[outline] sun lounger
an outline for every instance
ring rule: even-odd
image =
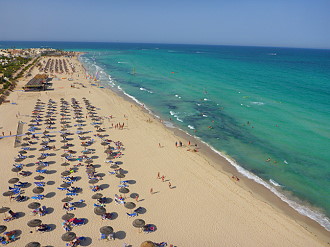
[[[68,192],[70,193],[66,193],[67,196],[78,196],[78,193]]]
[[[114,217],[113,213],[106,213],[102,215],[102,220],[109,220],[113,219],[113,215]]]
[[[120,185],[117,186],[119,187],[123,187],[121,188],[125,187],[123,188],[128,187],[130,187],[128,185],[124,184]]]
[[[131,213],[127,213],[127,216],[130,217],[134,217],[138,216],[138,213],[134,212],[134,213],[129,214]]]
[[[44,195],[34,195],[36,196],[32,196],[31,198],[37,200],[43,200],[44,199]]]
[[[18,202],[23,202],[27,200],[29,198],[26,196],[19,195],[13,199],[16,200]]]
[[[34,182],[34,184],[38,187],[44,187],[45,186],[45,182]]]
[[[32,173],[28,171],[27,171],[22,171],[18,174],[23,176],[25,176],[23,177],[30,176]]]
[[[43,174],[47,173],[47,170],[45,169],[41,169],[43,170],[36,170],[37,173],[43,173]]]
[[[153,225],[149,224],[146,225],[142,228],[144,233],[150,233],[155,231],[155,227]]]

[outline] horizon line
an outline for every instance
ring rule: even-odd
[[[54,41],[26,40],[0,40],[0,42],[39,42],[70,43],[103,43],[124,44],[149,44],[170,45],[184,45],[215,46],[223,46],[244,47],[250,47],[271,48],[279,48],[300,49],[304,49],[323,50],[330,50],[330,48],[300,47],[280,46],[257,45],[244,45],[224,44],[215,44],[195,43],[166,43],[158,42],[152,43],[154,42],[134,42],[114,41]],[[1,45],[0,48],[1,50]]]

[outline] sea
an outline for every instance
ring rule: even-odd
[[[241,174],[263,185],[300,213],[312,218],[330,232],[330,50],[291,48],[228,46],[159,44],[60,42],[0,42],[0,49],[13,47],[20,48],[45,47],[86,52],[80,58],[90,75],[98,80],[92,84],[124,93],[139,104],[143,105],[153,114],[163,120],[168,127],[180,129],[206,143],[213,150],[227,159]]]

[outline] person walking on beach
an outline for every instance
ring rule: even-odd
[[[160,172],[158,172],[157,177],[157,179],[160,179]]]
[[[178,145],[178,143],[176,141],[175,144],[176,148]]]
[[[170,190],[172,188],[171,185],[170,181],[169,184],[168,183]]]
[[[164,182],[165,176],[164,175],[161,177],[162,181],[163,182]]]
[[[150,194],[153,194],[153,188],[150,189]]]
[[[138,201],[139,197],[140,196],[136,195],[135,199],[137,203],[139,201],[139,199]]]
[[[161,148],[161,144],[159,142],[159,148]]]

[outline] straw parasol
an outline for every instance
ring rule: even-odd
[[[94,213],[97,215],[102,215],[106,213],[106,209],[103,207],[95,207],[94,209]]]
[[[76,234],[73,232],[65,232],[67,233],[63,234],[61,238],[63,239],[61,240],[68,242],[74,240],[76,238]]]
[[[42,245],[38,242],[31,242],[26,245],[24,246],[27,247],[39,247]]]
[[[13,184],[17,183],[19,180],[18,178],[12,178],[8,180],[8,183]]]
[[[40,175],[33,178],[36,180],[43,180],[44,178],[44,177]]]
[[[66,214],[62,216],[62,219],[66,221],[70,219],[74,218],[75,215],[72,213],[66,213]]]
[[[30,227],[36,227],[41,225],[42,223],[43,222],[39,219],[34,219],[32,220],[31,220],[26,224]]]
[[[89,180],[90,185],[91,184],[95,184],[99,182],[99,180],[97,179],[93,179]]]
[[[28,207],[30,209],[36,209],[40,207],[41,205],[41,204],[37,202],[33,202],[29,204]]]
[[[33,192],[37,194],[42,194],[40,193],[44,192],[44,188],[42,187],[37,187],[33,189]]]
[[[156,247],[156,245],[151,241],[143,241],[145,242],[141,243],[140,247]]]
[[[141,219],[135,219],[132,224],[133,226],[137,228],[141,228],[141,227],[145,226],[145,221]]]
[[[8,196],[8,197],[13,195],[15,193],[11,191],[6,191],[8,192],[4,192],[3,195],[4,196]]]
[[[9,210],[11,209],[8,207],[1,207],[0,209],[0,213],[5,213]]]
[[[65,162],[60,165],[62,166],[67,166],[71,165],[67,162]]]
[[[103,197],[103,194],[99,193],[95,194],[92,196],[92,199],[99,199]]]
[[[71,186],[71,185],[67,183],[64,183],[60,185],[60,187],[65,188],[67,188]]]
[[[0,233],[2,233],[6,231],[7,230],[7,226],[4,225],[0,225]]]
[[[67,176],[71,174],[69,171],[65,171],[60,174],[63,176]]]
[[[136,207],[136,204],[132,202],[128,202],[123,205],[128,209],[132,209]]]
[[[22,169],[23,168],[14,167],[13,169],[12,167],[12,172],[16,172],[17,173],[21,171]]]
[[[123,178],[126,176],[123,174],[117,174],[116,177],[119,178],[120,178],[120,182],[122,177]]]
[[[125,194],[129,193],[129,189],[122,187],[124,188],[120,188],[119,191],[121,193]]]
[[[22,154],[26,154],[28,152],[24,150],[20,150],[18,153]]]
[[[73,200],[73,198],[69,197],[64,197],[66,198],[62,199],[62,202],[68,202]]]
[[[100,233],[105,234],[109,234],[113,233],[113,228],[110,226],[104,226],[100,228]]]

